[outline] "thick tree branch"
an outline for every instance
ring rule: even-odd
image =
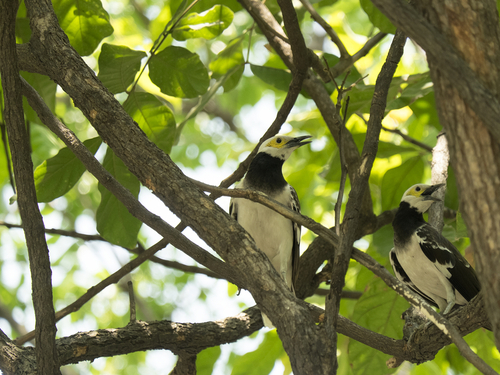
[[[29,137],[24,124],[24,114],[22,106],[21,84],[17,62],[15,31],[15,23],[18,3],[10,0],[1,0],[0,5],[0,11],[2,18],[0,25],[0,74],[2,78],[3,95],[5,102],[5,118],[17,189],[17,201],[23,224],[28,251],[31,276],[33,306],[35,311],[37,333],[36,338],[36,358],[39,374],[47,375],[60,374],[58,357],[55,345],[55,337],[56,331],[51,279],[51,272],[48,248],[45,239],[43,219],[38,208],[33,173],[33,166],[31,158]]]
[[[54,116],[38,94],[28,83],[23,80],[23,93],[27,98],[30,105],[36,111],[43,123],[63,141],[83,163],[89,172],[90,172],[98,179],[100,183],[116,196],[125,206],[131,214],[155,230],[161,235],[165,237],[171,243],[201,264],[222,275],[228,280],[237,284],[236,277],[231,269],[221,261],[200,247],[189,240],[178,231],[173,228],[159,217],[151,213],[124,187],[96,160],[94,156],[75,135],[72,131],[67,128],[58,118]]]
[[[392,79],[403,52],[406,37],[402,32],[397,31],[392,43],[386,60],[377,79],[371,106],[366,138],[362,153],[362,160],[359,170],[351,181],[351,189],[345,212],[339,246],[331,260],[332,270],[330,293],[326,299],[326,325],[331,337],[335,337],[332,346],[336,347],[336,334],[337,317],[339,312],[341,292],[345,284],[345,277],[349,264],[353,244],[355,240],[361,218],[362,202],[368,186],[368,181],[378,148],[378,142],[381,129],[381,123],[385,113],[387,97]]]

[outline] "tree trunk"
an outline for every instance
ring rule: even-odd
[[[468,228],[488,312],[494,330],[497,348],[500,344],[500,283],[498,269],[500,262],[500,146],[488,130],[477,114],[477,108],[471,106],[469,101],[464,100],[463,95],[456,87],[455,83],[445,78],[443,72],[448,67],[440,65],[431,54],[428,58],[431,75],[435,88],[436,101],[441,123],[447,132],[451,157],[451,162],[455,172],[461,199],[460,208]],[[452,2],[444,2],[424,0],[419,5],[427,18],[437,28],[474,72],[487,90],[495,97],[499,99],[500,85],[499,71],[497,67],[500,60],[500,33],[497,7],[494,1],[463,0]]]

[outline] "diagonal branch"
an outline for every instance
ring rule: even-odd
[[[351,189],[346,207],[339,246],[331,262],[332,270],[330,293],[326,300],[326,325],[331,337],[335,338],[332,343],[336,348],[336,333],[337,317],[339,312],[341,292],[345,284],[345,277],[349,264],[353,244],[356,238],[361,217],[362,200],[368,185],[368,181],[373,163],[377,153],[379,136],[385,111],[387,97],[391,81],[403,52],[406,37],[402,32],[397,31],[392,43],[386,60],[377,79],[371,106],[366,138],[362,153],[362,161],[358,171],[351,180]]]

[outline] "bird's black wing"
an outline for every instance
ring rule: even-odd
[[[231,215],[236,221],[238,220],[237,217],[238,214],[237,205],[233,199],[231,199],[230,202],[229,211],[229,215]]]
[[[396,277],[413,291],[419,295],[431,305],[437,307],[439,306],[431,299],[417,288],[411,280],[404,269],[401,265],[397,257],[397,254],[393,248],[390,252],[390,261],[394,271]]]
[[[437,268],[444,274],[458,292],[468,301],[478,294],[480,287],[479,281],[475,271],[467,261],[450,241],[443,236],[433,227],[426,223],[417,229],[416,233],[419,238],[420,246],[424,253],[431,262],[435,263]]]
[[[294,238],[292,252],[292,283],[294,287],[294,290],[296,290],[295,285],[297,281],[298,272],[299,266],[300,250],[301,230],[301,226],[294,222],[292,222],[293,228],[293,236]],[[297,194],[294,188],[290,185],[290,191],[292,198],[290,201],[290,208],[294,211],[299,213],[301,212],[299,199]]]

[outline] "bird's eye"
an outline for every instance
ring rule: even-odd
[[[422,188],[418,186],[415,188],[416,192],[419,192],[421,189]]]
[[[276,141],[276,143],[280,144],[282,141],[282,139],[281,138],[277,138]]]

